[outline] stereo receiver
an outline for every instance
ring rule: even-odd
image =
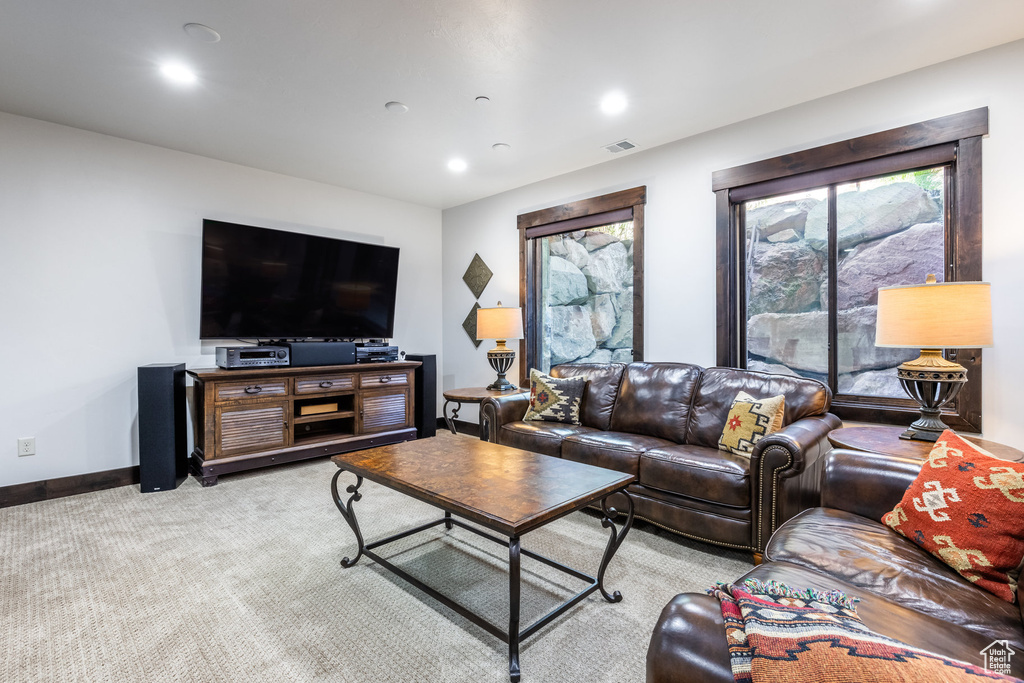
[[[289,348],[285,346],[235,346],[231,347],[216,347],[216,363],[218,367],[228,369],[262,367],[274,367],[289,366],[290,362],[289,353]]]
[[[357,344],[355,348],[355,360],[356,364],[382,362],[390,362],[398,360],[398,347],[390,345],[361,345]]]

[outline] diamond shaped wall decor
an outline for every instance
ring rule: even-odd
[[[492,276],[492,272],[477,253],[473,258],[463,277],[464,281],[478,300]]]
[[[464,329],[476,347],[480,347],[481,341],[477,339],[477,309],[481,308],[478,303],[474,303],[472,308],[462,324]]]

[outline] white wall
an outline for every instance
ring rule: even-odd
[[[639,185],[647,185],[645,265],[645,359],[715,364],[715,203],[710,181],[713,171],[982,106],[990,107],[990,135],[983,143],[984,183],[984,278],[992,283],[995,347],[984,352],[984,437],[1024,448],[1024,422],[1019,417],[1019,394],[1024,385],[1024,366],[1015,358],[1024,340],[1024,225],[1021,218],[1021,188],[1024,182],[1024,41],[1017,42],[899,76],[679,141],[444,211],[444,364],[442,373],[444,387],[477,386],[491,377],[485,356],[489,341],[476,350],[459,327],[474,300],[460,277],[476,251],[496,273],[482,298],[490,305],[499,297],[506,303],[518,300],[518,214]]]
[[[442,355],[440,214],[438,210],[20,117],[0,113],[0,321],[5,357],[5,390],[0,393],[0,486],[125,467],[138,463],[136,366],[152,363],[185,362],[191,367],[214,367],[213,345],[201,346],[198,336],[201,235],[202,218],[210,217],[401,247],[395,342],[404,350]],[[17,457],[16,438],[36,436],[37,456]]]

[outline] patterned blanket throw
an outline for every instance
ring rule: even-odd
[[[998,674],[983,668],[911,647],[896,640],[871,632],[857,616],[854,600],[838,591],[795,590],[781,583],[747,579],[741,587],[721,583],[707,592],[720,600],[730,652],[731,666],[736,683],[927,683],[1003,681],[1022,683],[1019,679]]]

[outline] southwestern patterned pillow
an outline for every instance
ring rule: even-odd
[[[535,369],[531,369],[530,376],[531,392],[529,408],[522,420],[537,420],[576,424],[580,424],[580,408],[587,381],[585,377],[556,378],[546,375]]]
[[[883,516],[882,522],[943,561],[971,582],[1013,604],[1024,557],[1024,464],[997,459],[949,430],[945,430],[936,442],[918,476],[892,511]]]
[[[741,390],[737,395],[728,416],[718,445],[719,449],[739,455],[751,455],[755,444],[763,437],[781,429],[785,411],[785,396],[781,395],[765,399],[757,399]]]

